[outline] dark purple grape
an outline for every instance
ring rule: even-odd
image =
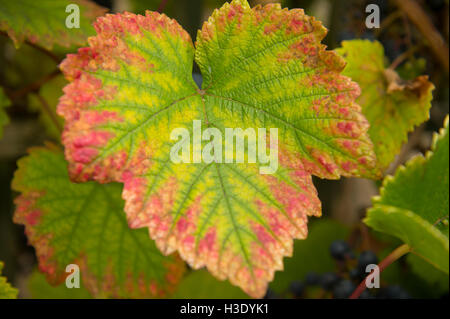
[[[299,297],[303,294],[305,286],[302,282],[298,281],[295,281],[290,284],[290,288],[289,289],[295,297]]]
[[[369,250],[367,251],[363,251],[360,255],[358,259],[358,268],[361,273],[365,273],[367,265],[372,264],[376,264],[378,263],[378,259],[374,252],[373,252]]]
[[[354,280],[361,280],[363,276],[363,275],[359,269],[358,268],[354,268],[349,271],[349,277]]]
[[[356,286],[352,281],[348,280],[342,280],[337,283],[333,289],[333,294],[334,298],[339,299],[344,299],[349,297],[353,292],[356,288]]]
[[[310,272],[306,274],[305,279],[304,281],[306,285],[310,285],[311,286],[319,284],[319,279],[320,279],[318,274],[314,272]]]
[[[323,274],[320,279],[320,284],[323,288],[327,290],[331,290],[334,286],[336,284],[339,282],[340,278],[336,273],[328,272],[324,274]]]
[[[351,249],[348,243],[342,240],[336,240],[331,243],[331,244],[329,248],[331,256],[334,258],[338,260],[345,260],[346,257],[350,255],[351,251]]]

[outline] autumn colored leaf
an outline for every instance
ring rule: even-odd
[[[123,201],[120,197],[122,187],[118,184],[101,185],[95,182],[76,184],[70,182],[67,170],[67,165],[62,152],[51,148],[34,148],[27,157],[19,160],[13,183],[13,189],[22,194],[14,200],[17,207],[13,218],[16,223],[23,224],[29,241],[36,250],[40,271],[45,274],[49,282],[55,285],[63,283],[67,275],[66,266],[70,264],[79,264],[83,286],[95,297],[136,297],[141,298],[167,296],[172,292],[183,273],[184,263],[176,256],[165,257],[157,249],[145,230],[132,230],[128,227],[123,209]]]
[[[367,132],[369,126],[355,101],[360,92],[358,85],[340,74],[346,63],[337,54],[328,50],[320,43],[327,31],[322,24],[299,9],[289,11],[276,4],[251,9],[246,1],[236,0],[215,11],[199,32],[195,48],[189,36],[177,22],[157,13],[147,11],[145,16],[128,13],[109,15],[99,18],[94,25],[98,35],[89,39],[90,46],[68,56],[60,66],[70,84],[65,87],[57,111],[67,120],[62,138],[71,179],[78,182],[94,180],[104,183],[114,181],[124,183],[123,195],[129,225],[133,228],[149,227],[150,235],[164,254],[176,251],[194,268],[206,267],[217,279],[227,279],[253,297],[262,297],[276,270],[283,270],[283,257],[292,255],[293,238],[304,239],[307,235],[307,216],[320,216],[322,209],[310,175],[334,179],[343,176],[377,177],[375,158]],[[278,149],[278,167],[273,174],[260,174],[263,163],[236,163],[237,151],[227,158],[234,163],[222,163],[218,160],[188,164],[171,162],[171,131],[181,127],[192,133],[194,120],[200,121],[203,128],[214,127],[224,137],[225,128],[255,128],[278,128],[278,143],[273,143],[271,150]],[[204,77],[203,88],[199,90],[192,78],[194,55]],[[207,142],[191,142],[192,159],[196,159]],[[250,157],[247,147],[243,158]],[[233,145],[227,144],[222,148],[229,149]]]
[[[72,45],[82,45],[86,43],[87,37],[93,33],[92,22],[95,18],[106,13],[105,9],[88,0],[16,0],[12,1],[0,1],[0,31],[5,31],[13,41],[17,49],[24,40],[26,40],[50,50],[55,43],[64,47],[68,47]],[[71,11],[66,12],[66,8],[70,3],[79,6],[80,16],[79,28],[68,28],[65,22]]]
[[[5,110],[5,108],[9,106],[10,104],[10,102],[8,98],[5,94],[3,90],[4,89],[0,87],[0,138],[2,137],[3,131],[3,126],[9,122],[9,118]]]
[[[445,273],[449,273],[449,149],[448,116],[439,136],[436,133],[432,149],[425,157],[421,156],[415,157],[398,169],[395,175],[386,177],[379,195],[373,199],[373,207],[368,212],[365,223],[376,230],[398,237],[411,247],[412,252]]]
[[[1,276],[3,267],[4,266],[3,262],[0,261],[0,299],[16,299],[18,294],[18,289],[14,288],[7,282],[6,278]]]
[[[385,170],[399,152],[402,145],[407,139],[407,133],[412,131],[414,127],[429,119],[429,111],[431,107],[432,93],[435,85],[428,81],[428,76],[423,75],[408,81],[402,80],[394,70],[386,68],[384,50],[380,42],[365,40],[342,41],[342,47],[336,51],[345,58],[347,64],[343,72],[359,84],[362,93],[356,101],[361,105],[363,113],[370,123],[369,134],[373,142],[379,168]]]

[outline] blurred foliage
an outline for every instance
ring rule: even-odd
[[[193,299],[248,299],[249,297],[239,288],[230,284],[228,281],[220,281],[215,278],[205,270],[196,270],[198,271],[193,271],[186,276],[180,284],[176,292],[174,293],[173,298],[180,299],[186,298]]]
[[[9,119],[6,113],[5,108],[9,106],[10,106],[10,102],[8,98],[5,94],[2,88],[0,88],[0,138],[2,137],[3,131],[3,126],[9,122]]]
[[[27,283],[27,287],[30,293],[30,297],[34,299],[91,299],[92,297],[83,285],[83,282],[80,283],[80,288],[74,288],[68,289],[64,283],[57,286],[53,286],[48,283],[45,276],[35,269],[30,276]]]
[[[14,288],[7,282],[6,278],[2,276],[3,263],[1,261],[0,263],[0,299],[13,299],[17,298],[18,293],[18,289]]]

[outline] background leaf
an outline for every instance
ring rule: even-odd
[[[173,297],[179,299],[187,298],[192,299],[246,299],[249,297],[238,288],[224,281],[219,281],[211,275],[205,270],[197,270],[199,271],[194,271],[189,274],[181,281],[179,286]]]
[[[437,269],[423,259],[418,256],[414,254],[409,254],[407,257],[407,261],[410,266],[413,273],[427,283],[430,291],[429,295],[434,295],[438,297],[445,293],[449,291],[449,275]]]
[[[42,0],[38,1],[28,0],[17,0],[13,1],[2,1],[0,4],[0,31],[5,31],[13,40],[17,49],[22,42],[26,40],[39,45],[47,49],[52,49],[53,45],[57,44],[61,46],[68,47],[73,44],[80,45],[86,43],[87,37],[93,33],[92,22],[96,17],[104,14],[107,11],[93,2],[86,0]],[[80,10],[80,28],[67,28],[65,22],[67,16],[71,13],[66,13],[66,6],[72,3],[78,5]]]
[[[448,117],[443,128],[435,139],[432,149],[425,157],[417,156],[398,169],[394,177],[389,176],[384,180],[380,196],[373,199],[373,208],[369,209],[365,223],[376,230],[384,232],[400,238],[411,247],[412,251],[442,271],[448,274],[449,270],[449,227],[448,223],[449,213],[449,150]]]
[[[83,282],[80,283],[80,288],[74,288],[68,289],[64,283],[57,286],[53,286],[48,283],[45,276],[37,270],[32,272],[27,285],[33,299],[90,299],[92,298],[90,294],[87,289],[83,286]]]
[[[0,299],[13,299],[17,298],[18,292],[18,290],[12,287],[6,280],[6,278],[1,276],[2,271],[3,267],[3,262],[0,262]]]
[[[46,274],[48,280],[55,285],[62,283],[66,277],[65,269],[68,264],[79,264],[84,286],[96,297],[152,297],[165,296],[172,292],[183,273],[184,265],[176,256],[164,257],[156,248],[145,230],[132,230],[128,227],[123,209],[123,202],[120,197],[121,187],[117,184],[101,185],[94,183],[75,184],[70,182],[67,173],[67,167],[62,153],[54,149],[34,148],[28,157],[21,159],[18,163],[19,168],[13,180],[13,188],[22,193],[16,200],[17,208],[13,219],[17,223],[24,224],[29,242],[35,247],[39,262],[39,269]]]
[[[431,108],[432,92],[435,86],[429,81],[427,76],[420,76],[408,82],[401,79],[394,70],[386,69],[383,45],[376,41],[372,42],[367,40],[342,41],[342,47],[336,51],[344,57],[347,63],[343,73],[358,83],[361,88],[361,94],[357,101],[362,106],[362,111],[370,123],[369,134],[374,145],[378,163],[381,169],[385,170],[399,152],[402,145],[407,139],[407,133],[412,131],[414,127],[429,119],[429,109]]]

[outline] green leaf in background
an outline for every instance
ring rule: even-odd
[[[358,83],[361,89],[361,94],[357,101],[361,106],[363,113],[370,123],[369,134],[374,145],[379,167],[384,171],[399,152],[402,145],[407,139],[407,134],[416,126],[429,119],[429,110],[431,106],[433,84],[429,82],[427,76],[420,76],[410,81],[403,81],[394,70],[386,69],[384,50],[380,43],[367,40],[342,41],[342,47],[336,51],[343,56],[347,63],[343,73]]]
[[[177,9],[177,1],[167,1],[166,0],[164,4],[161,0],[148,0],[144,1],[140,0],[130,0],[122,4],[129,7],[124,9],[127,11],[132,12],[136,14],[140,14],[144,15],[147,10],[153,11],[157,11],[159,9],[163,7],[163,11],[161,12],[171,17],[174,17],[173,12],[176,7]],[[200,8],[196,8],[196,10],[200,10]]]
[[[192,299],[245,299],[250,298],[243,291],[226,281],[220,281],[215,278],[205,270],[197,270],[199,271],[194,271],[189,274],[181,281],[177,290],[174,294],[172,298],[181,299],[187,298]]]
[[[64,122],[62,118],[56,114],[56,108],[59,99],[63,93],[62,89],[67,83],[67,82],[62,75],[59,75],[42,85],[37,93],[32,93],[28,96],[29,100],[28,106],[31,111],[39,111],[39,120],[47,132],[47,135],[56,141],[60,141],[61,131]]]
[[[429,295],[433,295],[438,297],[445,293],[449,291],[449,275],[437,269],[423,259],[418,256],[414,254],[409,254],[407,257],[407,261],[410,267],[412,272],[417,276],[421,278],[429,287],[430,292]]]
[[[303,281],[306,274],[310,272],[323,273],[336,270],[336,264],[329,252],[329,247],[333,241],[341,239],[346,240],[349,234],[349,229],[343,225],[330,219],[315,220],[310,227],[310,233],[307,239],[295,242],[293,257],[285,260],[284,270],[276,273],[275,278],[270,286],[276,293],[283,293],[289,288],[289,284],[294,281]]]
[[[103,15],[107,10],[88,0],[13,0],[13,1],[0,1],[0,31],[5,31],[13,40],[17,49],[23,41],[27,40],[32,43],[37,44],[47,49],[52,49],[53,45],[57,44],[64,47],[68,47],[73,44],[80,45],[86,43],[87,37],[95,32],[92,26],[93,20],[98,16]],[[80,28],[66,28],[66,18],[71,14],[66,12],[66,7],[70,4],[74,4],[78,5],[80,13]]]
[[[67,264],[79,264],[84,286],[96,297],[153,297],[166,296],[172,292],[183,273],[184,263],[176,256],[164,257],[149,238],[146,230],[131,230],[128,226],[123,208],[123,201],[120,196],[122,187],[118,184],[101,185],[93,182],[81,184],[70,183],[67,171],[67,166],[62,153],[54,148],[36,148],[31,151],[29,156],[19,160],[13,183],[13,189],[22,193],[15,201],[17,206],[13,221],[25,225],[25,230],[30,243],[35,247],[40,271],[45,273],[50,283],[57,285],[64,282],[66,275],[65,271]]]
[[[448,222],[449,216],[449,144],[448,117],[439,135],[435,135],[432,150],[424,156],[417,156],[398,169],[394,176],[385,177],[379,196],[373,198],[373,208],[369,209],[365,223],[376,230],[398,237],[412,248],[412,252],[421,257],[445,273],[449,274],[449,226]]]
[[[92,298],[90,294],[87,289],[83,286],[83,282],[81,279],[80,288],[67,288],[64,283],[57,286],[53,286],[48,283],[45,276],[41,273],[35,269],[32,273],[28,280],[27,287],[33,299],[88,299]]]
[[[1,87],[0,88],[0,138],[2,137],[3,133],[3,126],[9,122],[9,118],[5,110],[6,107],[10,106],[10,102],[8,98]]]
[[[3,262],[0,262],[0,299],[13,299],[17,298],[18,293],[17,289],[12,287],[7,281],[6,278],[1,276],[3,267]]]
[[[19,49],[15,49],[13,44],[8,37],[0,37],[0,52],[5,53],[0,55],[0,65],[2,65],[2,81],[8,84],[9,88],[18,90],[26,87],[40,80],[45,76],[57,70],[57,67],[54,60],[43,52],[28,45],[21,46]]]
[[[340,74],[344,66],[344,60],[321,44],[327,32],[322,24],[299,9],[282,10],[278,3],[251,8],[246,0],[234,0],[215,11],[199,32],[195,48],[189,36],[177,22],[157,13],[148,11],[145,16],[128,13],[100,17],[94,24],[98,34],[90,39],[89,46],[69,55],[60,65],[68,81],[57,109],[66,121],[62,140],[72,180],[80,182],[89,180],[124,182],[123,196],[129,224],[134,228],[149,227],[150,235],[164,254],[176,251],[195,269],[205,267],[219,279],[228,279],[253,297],[263,297],[275,271],[283,268],[283,257],[292,255],[293,239],[304,239],[307,235],[308,216],[321,216],[320,202],[311,175],[334,179],[344,176],[378,177],[372,144],[367,135],[368,124],[355,100],[360,88],[347,77]],[[247,146],[242,157],[248,159],[240,163],[234,148],[234,138],[222,142],[226,129],[248,129],[278,129],[278,141],[271,144],[279,159],[276,169],[264,171],[268,167],[260,160],[249,161],[249,149],[256,150],[254,145]],[[175,143],[170,137],[174,129],[183,129],[192,136],[194,120],[201,121],[202,128],[215,128],[214,140],[221,143],[214,152],[220,160],[203,161],[195,159],[207,142],[194,139],[189,153],[190,163],[177,163],[170,158],[171,148]],[[203,90],[198,88],[192,78],[194,55],[204,78]]]

